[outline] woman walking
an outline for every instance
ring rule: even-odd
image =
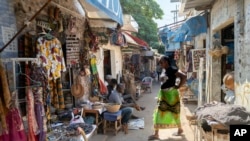
[[[178,71],[178,69],[175,65],[171,64],[171,59],[167,56],[162,56],[159,62],[161,67],[164,70],[160,78],[161,82],[161,88],[158,94],[158,107],[154,110],[153,117],[154,129],[155,131],[153,135],[149,136],[148,140],[152,140],[159,139],[159,129],[178,128],[178,131],[173,135],[180,135],[183,133],[183,129],[181,128],[180,115],[180,100],[178,90],[178,88],[182,86],[186,81],[186,75]],[[176,84],[176,79],[178,78],[180,79],[179,84]]]

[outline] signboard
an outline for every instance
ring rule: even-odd
[[[205,72],[206,64],[206,50],[204,49],[194,49],[190,50],[192,51],[192,58],[193,72],[197,72],[199,69],[200,62],[200,58],[204,58],[203,67],[205,69],[203,69]]]
[[[75,35],[67,35],[66,40],[66,62],[67,66],[75,65],[75,64],[79,63],[80,55],[79,57],[80,53],[80,43],[78,37]]]

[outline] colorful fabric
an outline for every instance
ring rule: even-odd
[[[62,49],[60,41],[56,38],[55,38],[51,40],[47,40],[41,37],[37,39],[37,58],[39,58],[39,61],[37,62],[38,66],[42,66],[46,68],[47,70],[49,80],[56,79],[61,77],[61,71],[66,71],[65,62],[63,55]]]
[[[158,94],[158,105],[157,109],[154,110],[153,117],[154,128],[157,129],[163,129],[172,128],[176,128],[180,126],[180,102],[178,90],[173,88],[171,88],[167,90],[163,90],[161,89]]]
[[[40,132],[38,136],[38,141],[44,141],[46,138],[46,134],[47,128],[46,123],[46,119],[43,103],[43,88],[41,87],[35,87],[31,90],[33,90],[35,106],[35,114],[38,126]]]
[[[91,68],[92,74],[97,74],[98,73],[96,63],[96,58],[94,57],[93,56],[90,60]]]
[[[62,88],[61,78],[56,79],[54,82],[54,80],[50,80],[49,83],[51,89],[50,92],[50,96],[52,99],[51,103],[52,103],[55,108],[63,109],[65,108],[64,99]]]
[[[7,129],[6,121],[5,118],[8,112],[9,107],[10,109],[11,101],[11,97],[10,93],[9,86],[7,78],[6,72],[1,61],[1,58],[0,60],[0,121],[2,129],[5,130]]]
[[[27,89],[26,95],[27,99],[27,109],[28,125],[28,130],[29,128],[28,136],[28,140],[31,141],[36,141],[36,139],[35,135],[39,134],[39,131],[37,123],[35,116],[34,102],[34,98],[33,93],[31,88]]]
[[[17,108],[12,108],[8,113],[6,117],[6,122],[8,126],[8,128],[7,132],[0,133],[0,141],[27,141],[26,133],[25,132],[21,117],[19,112]]]

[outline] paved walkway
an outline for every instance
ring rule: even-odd
[[[124,134],[124,132],[119,132],[116,136],[112,133],[107,133],[108,137],[104,140],[111,141],[147,141],[149,135],[153,134],[153,130],[152,115],[153,111],[156,106],[156,98],[160,85],[158,82],[154,82],[152,93],[143,93],[141,97],[138,101],[138,102],[141,106],[145,106],[147,108],[143,111],[139,112],[135,111],[135,115],[140,117],[144,117],[145,127],[144,129],[134,130],[129,130],[129,134]],[[194,128],[190,126],[187,120],[186,119],[186,114],[188,114],[189,110],[189,109],[182,104],[181,110],[181,117],[182,125],[184,130],[184,134],[182,136],[176,137],[172,136],[173,132],[177,131],[177,128],[160,130],[160,135],[161,141],[194,141]],[[195,107],[195,105],[191,105],[191,109]],[[102,135],[100,135],[100,138],[105,137]],[[90,140],[93,141],[95,140]]]

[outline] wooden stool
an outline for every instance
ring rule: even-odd
[[[119,130],[120,130],[122,126],[121,124],[121,120],[122,116],[121,115],[121,111],[119,111],[115,113],[105,112],[104,113],[104,121],[103,119],[104,123],[103,132],[105,135],[106,131],[113,131],[115,132],[115,136]]]

